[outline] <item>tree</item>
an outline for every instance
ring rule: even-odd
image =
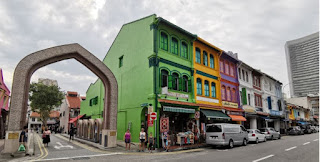
[[[33,112],[36,112],[40,114],[40,119],[43,123],[44,126],[47,126],[47,121],[50,116],[50,112],[52,111],[54,107],[57,107],[61,105],[64,98],[64,94],[60,89],[60,88],[54,85],[50,86],[45,85],[41,83],[32,83],[30,86],[29,95],[29,99],[31,103],[30,105]]]

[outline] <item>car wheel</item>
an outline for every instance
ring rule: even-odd
[[[246,146],[247,144],[247,140],[245,138],[243,141],[243,146]]]
[[[267,140],[267,138],[264,138],[264,142],[268,141]]]
[[[273,135],[271,136],[271,140],[274,140]]]
[[[256,142],[254,143],[258,144],[259,143],[259,139],[257,138],[256,137]]]
[[[234,147],[234,145],[233,140],[230,140],[229,143],[229,147],[230,149]]]

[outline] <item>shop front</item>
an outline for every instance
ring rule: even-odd
[[[245,115],[246,121],[244,121],[244,124],[243,124],[246,129],[257,129],[257,117],[256,112],[254,107],[247,105],[243,105],[243,107],[242,107],[245,112]]]

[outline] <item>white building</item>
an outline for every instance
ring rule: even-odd
[[[80,114],[80,104],[82,100],[79,93],[75,92],[67,91],[67,94],[66,94],[60,109],[61,116],[60,121],[60,127],[62,128],[62,132],[64,133],[68,133],[70,125],[69,120],[76,117]]]

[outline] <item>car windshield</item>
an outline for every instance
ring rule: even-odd
[[[248,130],[248,133],[254,133],[253,130]]]
[[[210,125],[212,126],[208,126],[206,132],[222,132],[221,125]]]
[[[262,132],[267,132],[268,130],[264,128],[262,129],[258,129]]]

